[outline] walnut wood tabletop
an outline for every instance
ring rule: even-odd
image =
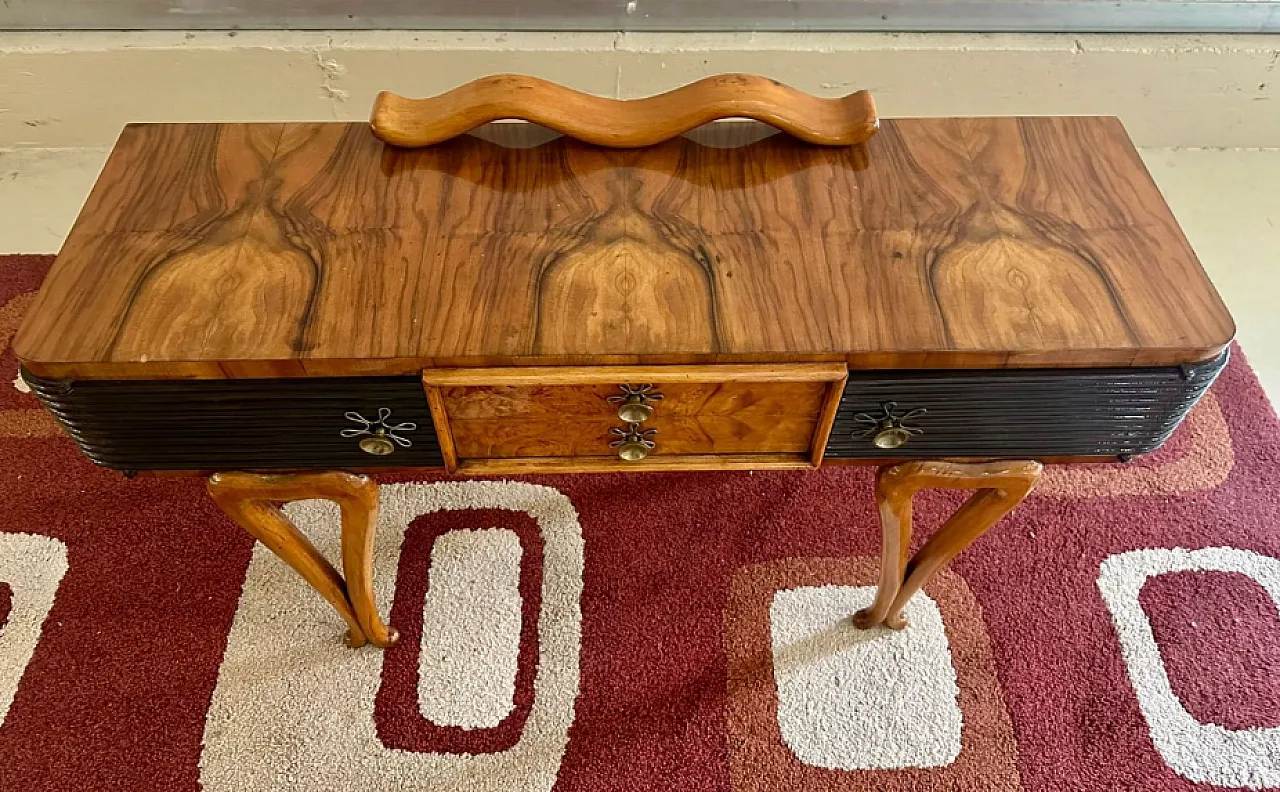
[[[821,101],[759,78],[723,76],[636,104],[597,99],[526,78],[500,77],[422,102],[383,97],[373,123],[138,124],[127,126],[14,342],[28,384],[93,462],[124,471],[210,472],[209,492],[226,513],[298,571],[347,623],[350,644],[393,645],[397,634],[377,614],[372,583],[378,485],[353,471],[436,468],[464,475],[813,468],[830,463],[877,463],[882,538],[880,594],[856,623],[901,628],[907,599],[1030,492],[1045,461],[1126,459],[1164,444],[1225,364],[1234,324],[1116,118],[913,119],[877,123],[869,95]],[[322,557],[275,503],[310,497],[340,502],[344,576]],[[935,486],[976,492],[911,559],[913,494]],[[496,124],[419,149],[394,148],[374,135],[417,146],[515,112],[597,142],[645,148],[603,148],[527,124]],[[753,122],[718,123],[663,141],[686,126],[730,112],[767,119],[810,143]]]
[[[604,150],[521,124],[498,124],[433,147],[406,151],[386,146],[363,123],[133,125],[126,128],[14,343],[19,357],[35,375],[63,378],[214,378],[405,374],[450,365],[846,361],[855,369],[1179,364],[1213,357],[1231,340],[1234,325],[1118,121],[1110,117],[888,120],[866,145],[837,148],[810,145],[747,123],[722,123],[644,150]]]

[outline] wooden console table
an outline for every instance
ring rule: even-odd
[[[876,119],[867,95],[817,101],[758,78],[727,76],[632,106],[559,91],[553,103],[519,102],[546,85],[500,77],[424,104],[383,96],[374,130],[413,149],[387,145],[365,123],[138,124],[126,127],[15,341],[27,381],[92,461],[124,471],[182,471],[209,476],[209,491],[221,508],[302,574],[347,620],[351,644],[395,642],[374,607],[370,575],[378,489],[364,473],[387,468],[442,468],[457,474],[792,468],[876,462],[884,548],[879,597],[858,622],[902,627],[901,608],[930,575],[1023,499],[1045,463],[1122,460],[1162,444],[1223,367],[1234,325],[1121,126],[1114,118]],[[278,511],[278,502],[317,496],[342,504],[344,577]],[[907,559],[913,492],[939,486],[977,491],[912,561]],[[616,149],[555,135],[531,124],[497,124],[449,138],[494,115],[523,115]],[[807,140],[754,123],[716,123],[672,139],[671,134],[719,115],[752,115]],[[430,123],[446,105],[451,123]]]

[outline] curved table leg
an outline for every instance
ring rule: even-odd
[[[366,476],[340,474],[350,477],[356,489],[348,499],[340,501],[342,525],[341,543],[343,567],[348,595],[367,638],[378,647],[390,647],[399,641],[399,632],[383,622],[377,610],[373,587],[373,558],[378,518],[379,500],[377,484]]]
[[[894,472],[897,468],[890,466],[881,468],[877,473],[875,492],[882,532],[882,559],[876,598],[871,607],[857,612],[854,616],[855,626],[866,629],[883,623],[902,584],[908,559],[912,532],[912,497],[897,497],[901,482],[901,475]]]
[[[910,598],[930,580],[932,576],[1022,501],[1038,481],[1043,468],[1040,463],[1032,461],[977,463],[957,463],[937,461],[920,461],[887,466],[877,471],[876,496],[882,524],[882,552],[880,580],[874,604],[854,615],[855,626],[866,628],[882,624],[894,629],[901,629],[907,625],[903,613]],[[907,557],[912,527],[911,500],[918,491],[927,488],[964,489],[977,490],[944,524],[908,562]]]
[[[240,526],[270,549],[298,573],[333,606],[348,625],[347,644],[353,647],[363,646],[368,640],[381,648],[391,646],[398,640],[398,633],[384,624],[377,611],[372,588],[372,560],[378,505],[377,485],[366,476],[333,471],[290,474],[262,474],[239,472],[216,473],[209,477],[206,488],[214,502]],[[303,499],[323,499],[338,502],[342,516],[342,550],[346,581],[275,504]]]

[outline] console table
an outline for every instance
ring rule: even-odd
[[[14,343],[28,384],[92,461],[114,469],[207,474],[210,495],[233,519],[292,565],[346,620],[351,645],[395,643],[373,604],[371,557],[378,499],[371,470],[437,468],[461,475],[800,468],[875,462],[884,543],[879,597],[857,622],[902,627],[902,607],[925,580],[1027,495],[1044,463],[1122,460],[1160,447],[1223,367],[1234,324],[1116,118],[877,119],[868,95],[819,101],[757,77],[723,76],[634,104],[593,98],[525,78],[495,77],[423,103],[382,96],[373,123],[140,124],[125,128]],[[344,575],[324,560],[276,506],[280,501],[319,497],[341,503]],[[913,559],[907,559],[913,493],[935,486],[977,491]],[[533,119],[566,135],[531,124],[473,125],[507,115]],[[721,122],[673,135],[724,114],[769,122]]]

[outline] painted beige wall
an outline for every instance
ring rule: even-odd
[[[151,33],[0,33],[0,147],[106,147],[129,121],[364,119],[378,89],[426,96],[490,72],[527,72],[603,95],[630,97],[657,92],[715,72],[760,72],[816,94],[834,95],[865,87],[874,91],[882,116],[1018,114],[1112,114],[1120,116],[1139,145],[1150,147],[1280,147],[1280,36],[1218,36],[875,34],[536,34],[372,32],[360,33]]]

